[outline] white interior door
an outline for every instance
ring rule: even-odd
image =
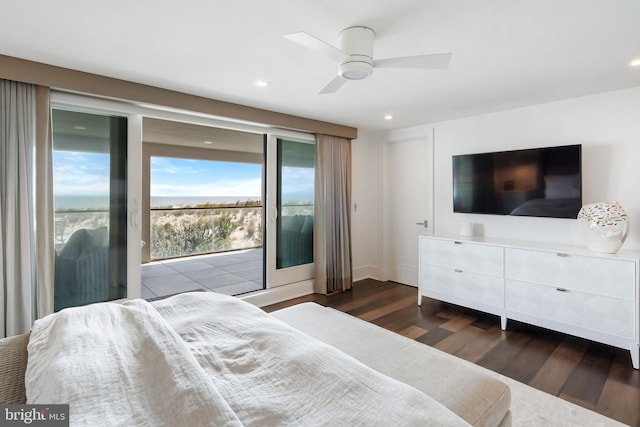
[[[418,287],[418,235],[432,232],[433,220],[433,136],[429,135],[419,138],[385,142],[383,150],[383,270],[383,277],[388,280]]]

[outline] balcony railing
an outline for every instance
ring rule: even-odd
[[[54,241],[57,250],[61,249],[66,243],[74,232],[80,229],[93,229],[109,225],[109,211],[106,209],[97,209],[79,210],[54,210]]]
[[[307,215],[314,215],[314,204],[287,204],[286,205],[282,205],[281,210],[282,212],[278,215],[283,216]]]
[[[150,213],[151,232],[150,237],[150,255],[152,260],[172,258],[193,255],[223,252],[231,250],[262,247],[262,206],[243,207],[189,208],[153,208]]]
[[[262,247],[263,237],[263,206],[228,206],[220,207],[152,208],[150,212],[150,259],[155,260]],[[56,249],[61,249],[75,231],[82,229],[91,229],[109,225],[109,210],[55,210],[55,237]],[[313,215],[313,204],[289,204],[282,206],[281,217],[301,215]]]

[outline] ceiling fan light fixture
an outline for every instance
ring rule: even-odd
[[[375,33],[371,28],[362,26],[354,26],[342,30],[338,36],[339,47],[334,46],[305,32],[301,32],[284,35],[289,40],[309,49],[323,54],[337,61],[338,65],[338,73],[318,94],[329,94],[335,92],[346,83],[351,80],[362,80],[371,76],[374,68],[394,68],[417,69],[448,69],[452,54],[448,53],[417,55],[405,57],[394,57],[374,60],[373,52]]]
[[[370,76],[373,72],[373,68],[371,64],[367,62],[362,61],[351,61],[340,64],[339,69],[339,75],[344,78],[348,80],[361,80],[366,78]]]

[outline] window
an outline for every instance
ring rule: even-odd
[[[55,109],[52,112],[53,136],[53,167],[55,262],[54,307],[55,311],[68,307],[117,299],[126,297],[127,281],[127,205],[127,118]]]
[[[278,165],[277,208],[278,213],[277,228],[276,268],[280,269],[300,265],[313,263],[314,177],[314,144],[283,139],[277,139],[277,161]]]

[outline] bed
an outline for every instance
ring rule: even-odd
[[[339,312],[312,303],[302,304],[269,314],[236,298],[213,293],[187,293],[151,303],[138,299],[122,304],[102,303],[65,310],[37,321],[27,339],[21,338],[28,352],[24,381],[27,403],[70,404],[71,425],[226,425],[230,426],[313,425],[345,425],[510,426],[509,388],[502,382],[480,374],[439,355],[439,351]],[[15,347],[0,342],[0,370],[6,370],[6,351],[11,346],[15,358]]]

